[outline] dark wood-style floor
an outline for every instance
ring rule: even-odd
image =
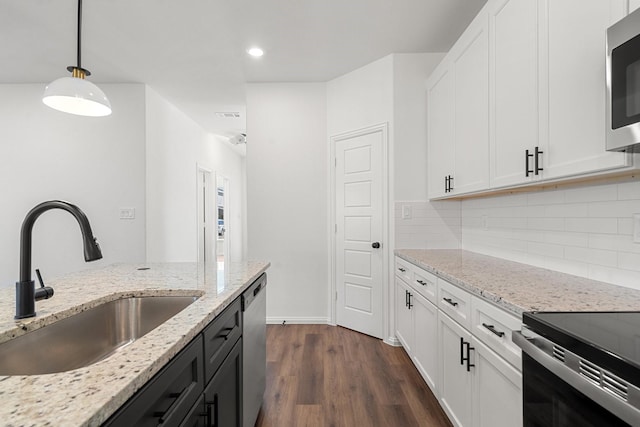
[[[267,382],[264,402],[256,424],[257,427],[378,426],[409,427],[413,426],[446,427],[451,425],[434,397],[402,348],[391,347],[379,340],[344,328],[325,325],[267,325]]]

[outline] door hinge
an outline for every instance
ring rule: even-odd
[[[334,232],[337,233],[337,224],[334,224]]]
[[[335,299],[337,302],[338,298],[338,293],[336,290],[335,295]]]
[[[335,157],[334,160],[334,167],[337,167],[337,157]]]

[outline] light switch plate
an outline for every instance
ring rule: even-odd
[[[633,242],[636,243],[640,243],[640,213],[634,213],[633,216]]]
[[[122,219],[135,219],[135,208],[120,208],[119,211],[119,218]]]

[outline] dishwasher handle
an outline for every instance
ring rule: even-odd
[[[267,282],[266,273],[263,273],[258,279],[253,282],[249,287],[242,295],[242,312],[246,311],[253,301],[255,299],[259,296],[266,286]]]

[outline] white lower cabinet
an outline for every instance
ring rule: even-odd
[[[522,374],[473,336],[470,343],[473,349],[473,386],[472,401],[473,425],[480,427],[515,427],[522,426]]]
[[[438,346],[434,344],[438,343],[438,308],[421,295],[416,293],[412,309],[414,325],[414,340],[413,351],[411,357],[415,365],[433,392],[437,394],[438,384],[435,377],[438,371]]]
[[[401,279],[396,276],[396,335],[425,381],[434,393],[437,394],[437,388],[436,375],[438,371],[438,348],[437,344],[438,330],[438,310],[434,305]]]
[[[439,401],[453,425],[457,427],[522,427],[522,382],[520,349],[511,342],[511,331],[520,329],[521,319],[480,297],[472,295],[465,290],[434,276],[412,264],[405,263],[395,277],[395,305],[396,335],[414,364]],[[431,284],[437,282],[437,301],[431,301],[420,294],[426,292],[424,282]],[[428,296],[435,298],[436,292],[429,292]]]
[[[413,338],[414,332],[413,317],[408,305],[409,295],[409,287],[403,280],[396,276],[395,280],[396,298],[395,297],[396,307],[395,313],[396,317],[396,336],[409,355],[411,355],[413,347]]]
[[[441,348],[441,371],[440,403],[455,427],[517,427],[522,425],[522,374],[516,369],[447,315],[439,312],[439,328]]]
[[[473,369],[471,365],[467,368],[467,363],[472,364],[466,357],[473,351],[469,347],[471,334],[441,311],[439,317],[439,332],[441,352],[440,365],[440,401],[444,410],[454,426],[472,426],[472,374],[466,369]]]

